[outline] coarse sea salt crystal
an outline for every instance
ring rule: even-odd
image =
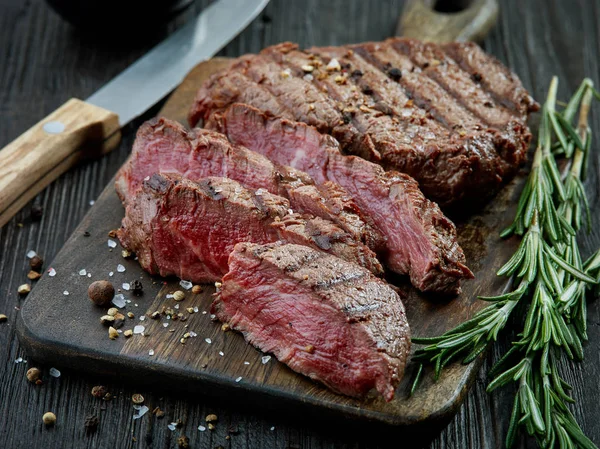
[[[20,358],[15,359],[15,363],[21,363],[23,362],[23,358],[22,357],[18,357]]]
[[[190,336],[193,337],[197,337],[198,334],[193,331],[190,331]]]
[[[239,383],[242,379],[241,375],[240,377],[236,378],[235,381],[237,383]]]
[[[69,293],[66,289],[64,292],[63,290],[63,295],[68,296],[69,294]]]
[[[112,277],[114,274],[115,273],[111,271],[110,273],[109,271],[109,277]]]
[[[95,202],[94,200],[90,200],[89,203],[90,206],[92,206],[96,203]]]
[[[271,356],[267,355],[268,356],[264,356],[261,358],[262,364],[266,364],[271,360]]]
[[[209,344],[213,343],[211,342],[213,341],[209,338],[205,338],[205,342]]]
[[[207,311],[203,311],[202,314],[205,315],[207,314]]]
[[[140,321],[144,321],[146,317],[143,315],[139,317]],[[137,306],[137,304],[134,305]]]
[[[145,406],[134,406],[134,409],[136,409],[136,413],[134,414],[133,419],[138,419],[145,415],[149,410],[149,408],[148,407],[144,405]]]
[[[167,426],[169,430],[174,431],[176,429],[177,423],[175,422],[171,422],[173,423],[168,424],[168,426]]]
[[[87,276],[89,278],[93,277],[92,276],[91,273],[88,273]]]
[[[109,248],[116,248],[117,244],[114,240],[108,239],[107,243]]]
[[[118,272],[125,272],[126,270],[126,269],[122,264],[118,264],[117,269]]]
[[[136,334],[140,334],[144,332],[145,328],[145,326],[141,325],[136,325],[135,327],[134,325],[133,333]]]
[[[128,283],[123,283],[122,285],[122,289],[128,291],[130,290],[130,284]]]
[[[166,297],[166,299],[170,299],[174,297],[174,295],[172,294],[167,294]]]
[[[79,271],[79,275],[84,276],[88,275],[87,274],[87,270],[86,269],[82,269]]]
[[[57,378],[58,378],[61,376],[61,372],[57,369],[53,367],[51,367],[49,371],[50,376]]]
[[[183,280],[182,279],[179,283],[181,287],[187,290],[191,289],[193,286],[192,282]]]
[[[174,309],[179,309],[179,307],[180,309],[179,304],[175,304],[177,305],[174,305]]]
[[[122,308],[126,306],[126,301],[123,294],[119,294],[115,295],[111,302],[112,302],[112,304],[119,308]]]
[[[246,361],[244,361],[244,365],[250,365],[250,362]]]
[[[198,313],[199,310],[197,306],[196,306],[193,308],[194,312],[194,313]]]
[[[165,328],[169,326],[169,323],[167,322],[163,323],[162,324],[164,328]]]
[[[48,274],[50,277],[54,277],[56,274],[56,270],[53,268],[49,268],[48,273]]]
[[[204,432],[206,429],[206,427],[202,425],[199,425],[198,428],[199,431]]]
[[[219,355],[223,357],[224,355],[225,354],[221,351],[219,351]]]
[[[154,350],[152,349],[151,348],[148,352],[149,356],[153,356],[154,354]]]
[[[37,254],[34,250],[29,250],[26,255],[28,259],[29,258],[30,259],[38,255]]]

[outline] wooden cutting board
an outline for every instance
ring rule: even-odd
[[[122,257],[120,245],[113,249],[108,244],[110,230],[118,228],[124,211],[111,182],[51,264],[56,273],[53,277],[46,272],[26,300],[21,310],[18,331],[21,342],[31,357],[60,366],[102,374],[124,376],[165,389],[179,389],[213,395],[235,402],[243,401],[286,411],[330,412],[338,416],[359,418],[401,426],[429,425],[448,420],[457,410],[481,364],[481,358],[467,366],[456,364],[449,367],[436,383],[428,374],[414,397],[408,397],[407,391],[414,372],[414,364],[410,364],[394,400],[388,403],[377,397],[358,400],[335,394],[248,345],[240,334],[222,331],[220,324],[210,320],[210,307],[214,286],[203,286],[203,293],[195,294],[181,287],[176,279],[167,280],[149,277],[134,260],[127,260]],[[452,300],[442,301],[438,298],[421,296],[402,279],[397,280],[399,286],[408,290],[407,313],[413,336],[436,336],[469,318],[486,303],[476,300],[478,295],[496,295],[505,288],[506,280],[494,274],[515,250],[518,242],[514,239],[503,241],[498,236],[499,231],[510,223],[522,178],[518,178],[477,214],[457,221],[460,242],[476,279],[464,283],[462,295]],[[143,325],[145,333],[109,340],[106,327],[99,322],[106,310],[93,305],[86,296],[90,282],[101,279],[110,280],[130,302],[120,312],[133,312],[135,318],[125,320],[122,331]],[[185,123],[187,112],[199,85],[211,74],[227,65],[229,60],[216,58],[196,67],[174,93],[161,111],[162,115]],[[186,320],[151,319],[149,315],[164,308],[179,307]],[[121,286],[136,279],[142,281],[144,292],[139,298]],[[177,290],[184,290],[186,299],[178,303],[167,295]],[[198,312],[189,314],[187,308],[197,308]],[[181,341],[186,332],[194,336]]]

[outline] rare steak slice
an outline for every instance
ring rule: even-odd
[[[305,246],[278,243],[262,245],[247,243],[239,243],[229,257],[229,272],[225,275],[212,308],[218,318],[243,334],[247,341],[263,351],[273,353],[278,359],[294,370],[321,382],[336,392],[355,397],[363,397],[372,389],[377,390],[387,402],[393,398],[395,389],[403,374],[410,346],[410,333],[401,298],[390,286],[359,266]]]
[[[274,242],[283,239],[287,241],[309,246],[354,262],[378,275],[382,275],[382,268],[370,249],[363,244],[355,242],[349,235],[334,224],[323,219],[291,213],[289,202],[284,198],[271,194],[265,190],[250,191],[235,181],[226,178],[210,177],[193,182],[175,175],[154,174],[143,182],[141,189],[127,203],[125,216],[118,234],[124,247],[136,253],[142,267],[152,274],[164,276],[174,275],[194,282],[213,282],[221,279],[228,269],[227,263],[229,255],[236,243],[246,241],[260,243]]]
[[[336,141],[328,135],[320,134],[316,129],[305,124],[269,116],[247,105],[235,104],[225,111],[215,115],[215,126],[231,140],[263,155],[277,163],[290,165],[311,175],[316,182],[322,183],[332,181],[342,186],[377,227],[385,239],[385,249],[380,252],[381,258],[390,269],[396,272],[409,274],[412,283],[421,290],[457,294],[461,279],[471,278],[472,274],[465,264],[465,257],[457,242],[456,229],[452,222],[446,218],[437,205],[425,198],[412,178],[399,172],[386,171],[380,166],[355,156],[346,156],[342,154]]]
[[[381,236],[377,235],[372,226],[364,221],[358,208],[349,195],[340,193],[340,187],[324,186],[316,186],[313,180],[307,174],[288,167],[275,165],[266,158],[241,146],[230,143],[224,135],[213,131],[198,129],[188,131],[181,124],[162,118],[143,123],[138,131],[130,158],[117,175],[116,191],[124,202],[135,193],[146,177],[158,172],[178,174],[193,180],[197,180],[210,176],[226,177],[237,181],[247,187],[254,190],[262,188],[273,194],[283,196],[289,199],[293,209],[299,212],[306,212],[333,222],[356,239],[374,248],[381,243]]]

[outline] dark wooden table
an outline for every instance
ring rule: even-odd
[[[36,361],[14,363],[20,357],[27,359],[16,338],[14,324],[21,304],[16,287],[25,282],[28,265],[26,253],[33,248],[49,263],[127,156],[139,120],[127,126],[119,149],[100,160],[83,165],[62,176],[0,230],[0,312],[8,315],[8,321],[0,324],[0,448],[176,448],[179,435],[189,436],[191,448],[381,448],[396,447],[467,448],[502,448],[514,391],[509,388],[488,396],[485,391],[487,367],[496,359],[511,336],[505,336],[491,352],[473,388],[454,420],[443,430],[432,429],[427,436],[409,436],[396,429],[376,429],[364,423],[346,423],[305,416],[266,411],[259,407],[239,407],[234,398],[226,402],[200,397],[188,397],[169,384],[150,389],[64,370],[59,379],[48,376],[48,367],[44,367],[45,384],[37,387],[27,381],[24,374]],[[163,31],[129,33],[130,38],[115,38],[109,23],[102,32],[77,33],[39,0],[0,0],[0,148],[72,96],[86,98],[192,15],[194,7],[173,19]],[[522,0],[503,0],[498,25],[483,46],[515,70],[537,99],[542,99],[552,74],[560,76],[563,98],[587,75],[598,81],[600,1]],[[392,34],[403,1],[330,0],[326,1],[273,0],[264,13],[221,53],[227,56],[238,56],[287,39],[304,45],[327,45],[383,39]],[[566,378],[573,384],[577,405],[573,412],[590,438],[600,445],[600,304],[593,302],[589,305],[590,341],[586,349],[586,361],[580,366],[565,365]],[[594,231],[582,239],[585,256],[600,245],[599,151],[595,151],[587,186],[594,212]],[[149,407],[159,406],[167,415],[160,420],[149,414],[134,422],[131,395],[142,392]],[[107,403],[90,395],[93,385],[104,384],[116,397]],[[215,432],[200,432],[197,428],[211,412],[220,418]],[[58,417],[56,427],[47,430],[40,421],[45,411],[53,411]],[[99,416],[98,432],[87,434],[83,423],[89,415]],[[43,206],[42,221],[31,220],[32,204]],[[600,134],[599,114],[595,113],[591,123],[596,135]],[[166,425],[180,419],[183,425],[172,432]],[[239,434],[226,438],[230,425],[238,428]],[[535,447],[523,437],[518,447]],[[196,1],[198,11],[207,1]],[[153,110],[140,120],[153,116]]]

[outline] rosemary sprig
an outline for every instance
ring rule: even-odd
[[[522,236],[519,248],[497,274],[510,277],[511,291],[499,296],[480,298],[492,303],[468,321],[438,337],[428,338],[413,338],[413,343],[425,345],[414,353],[413,360],[420,363],[411,390],[411,395],[418,386],[425,364],[433,365],[436,380],[447,364],[457,360],[468,363],[475,359],[505,327],[513,311],[520,305],[526,310],[522,330],[508,352],[490,371],[493,378],[488,387],[489,392],[513,381],[518,385],[506,441],[507,446],[512,446],[519,427],[524,427],[529,434],[535,437],[540,447],[591,448],[596,447],[583,433],[566,405],[574,400],[567,394],[570,388],[560,375],[558,362],[563,355],[577,361],[583,359],[583,343],[587,340],[586,317],[586,292],[600,280],[600,249],[583,263],[575,236],[585,222],[590,228],[590,212],[583,185],[591,143],[591,134],[587,119],[593,97],[600,99],[600,94],[594,90],[591,80],[585,79],[561,112],[556,111],[556,96],[558,81],[556,77],[552,80],[543,109],[538,140],[531,171],[520,197],[515,218],[510,226],[501,233],[504,238],[513,235]],[[554,154],[564,156],[571,165],[566,175],[561,177]],[[579,113],[578,127],[572,125],[578,109]]]

